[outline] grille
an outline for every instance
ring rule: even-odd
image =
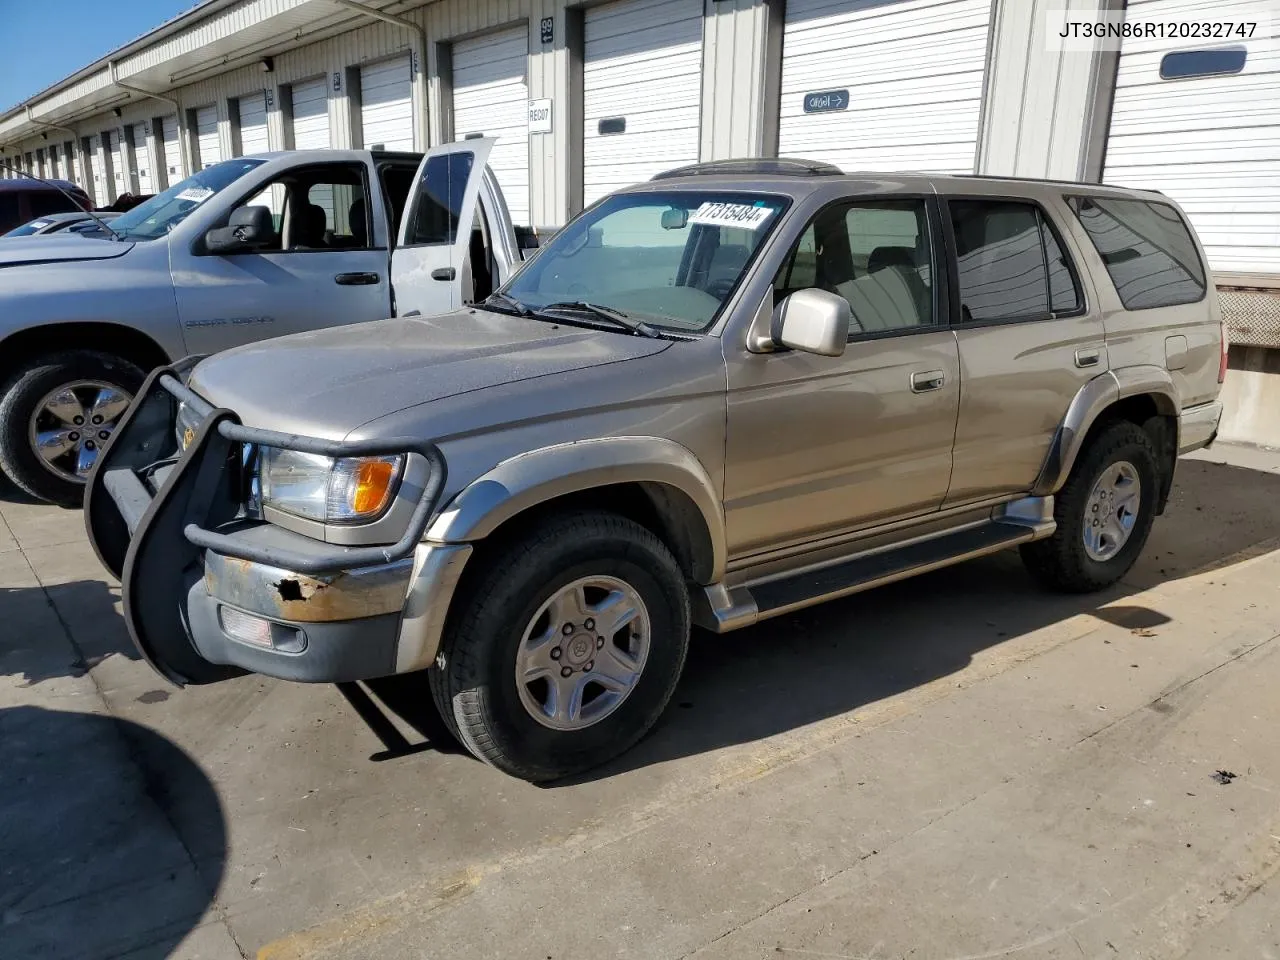
[[[1218,295],[1228,330],[1228,339],[1231,344],[1270,347],[1280,347],[1280,289],[1272,290],[1229,287],[1218,287]]]

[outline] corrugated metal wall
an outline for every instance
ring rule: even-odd
[[[1100,173],[1092,132],[1099,118],[1103,132],[1114,70],[1115,54],[1047,51],[1045,39],[1045,12],[1066,9],[1073,18],[1087,19],[1102,10],[1118,9],[1124,0],[1017,0],[996,4],[986,82],[986,97],[978,155],[978,173],[1063,179],[1097,179]]]
[[[87,180],[84,138],[149,121],[148,156],[165,157],[162,120],[176,117],[188,167],[195,135],[187,112],[213,103],[217,108],[220,154],[231,157],[234,145],[230,101],[266,90],[267,120],[272,147],[288,146],[288,86],[319,76],[327,78],[331,144],[343,148],[357,142],[358,102],[346,89],[354,67],[408,54],[413,58],[413,100],[418,149],[445,140],[452,100],[448,68],[451,43],[520,24],[529,31],[528,97],[553,101],[553,132],[529,137],[530,220],[539,224],[560,224],[574,211],[581,195],[581,108],[576,99],[583,8],[566,0],[438,0],[395,11],[425,29],[425,50],[418,33],[390,23],[363,19],[344,27],[351,12],[324,0],[247,0],[119,61],[121,76],[163,69],[168,59],[195,51],[209,61],[262,45],[285,28],[322,39],[273,56],[274,71],[265,74],[256,61],[208,79],[182,85],[163,92],[179,101],[180,111],[160,101],[138,98],[123,106],[121,118],[104,113],[70,124],[76,131],[71,159],[83,182]],[[1120,7],[1124,0],[992,0],[990,54],[985,74],[977,167],[984,173],[1095,179],[1100,176],[1115,64],[1115,56],[1056,54],[1044,50],[1042,17],[1051,6],[1083,14]],[[699,152],[701,159],[774,154],[777,144],[785,0],[701,0],[703,15]],[[36,116],[110,85],[106,71],[79,80],[37,105]],[[23,156],[48,143],[33,139],[6,146],[5,157]],[[176,158],[170,149],[164,179],[171,184],[181,177],[166,172]],[[542,42],[543,18],[551,20],[552,40]],[[876,7],[909,0],[877,0]]]

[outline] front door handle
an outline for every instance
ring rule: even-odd
[[[944,371],[938,370],[912,373],[910,379],[911,392],[920,393],[934,391],[942,388],[946,381]]]
[[[1080,368],[1084,368],[1096,366],[1100,363],[1101,352],[1099,348],[1085,348],[1075,351],[1075,365]]]
[[[456,275],[456,270],[452,267],[444,267],[433,270],[430,275],[432,279],[442,281],[451,281],[455,279]]]
[[[380,278],[379,274],[372,272],[351,272],[337,274],[334,278],[335,283],[342,285],[374,285],[380,282]]]

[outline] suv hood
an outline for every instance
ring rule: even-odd
[[[642,338],[610,330],[593,330],[476,310],[466,310],[435,317],[384,320],[292,335],[235,348],[202,361],[191,374],[190,387],[214,404],[233,410],[246,425],[339,440],[367,422],[416,405],[499,385],[657,354],[672,345],[672,341]]]
[[[0,239],[0,268],[28,264],[115,259],[127,253],[135,246],[134,242],[101,240],[73,235],[74,236],[22,237]]]

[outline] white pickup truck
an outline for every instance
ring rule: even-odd
[[[340,150],[274,152],[242,157],[209,167],[110,222],[110,236],[20,239],[0,240],[0,470],[27,493],[45,500],[77,506],[98,451],[151,368],[185,356],[213,353],[246,342],[317,328],[402,316],[445,312],[484,298],[505,281],[537,239],[512,223],[504,197],[487,163],[493,139],[470,139],[421,154]]]

